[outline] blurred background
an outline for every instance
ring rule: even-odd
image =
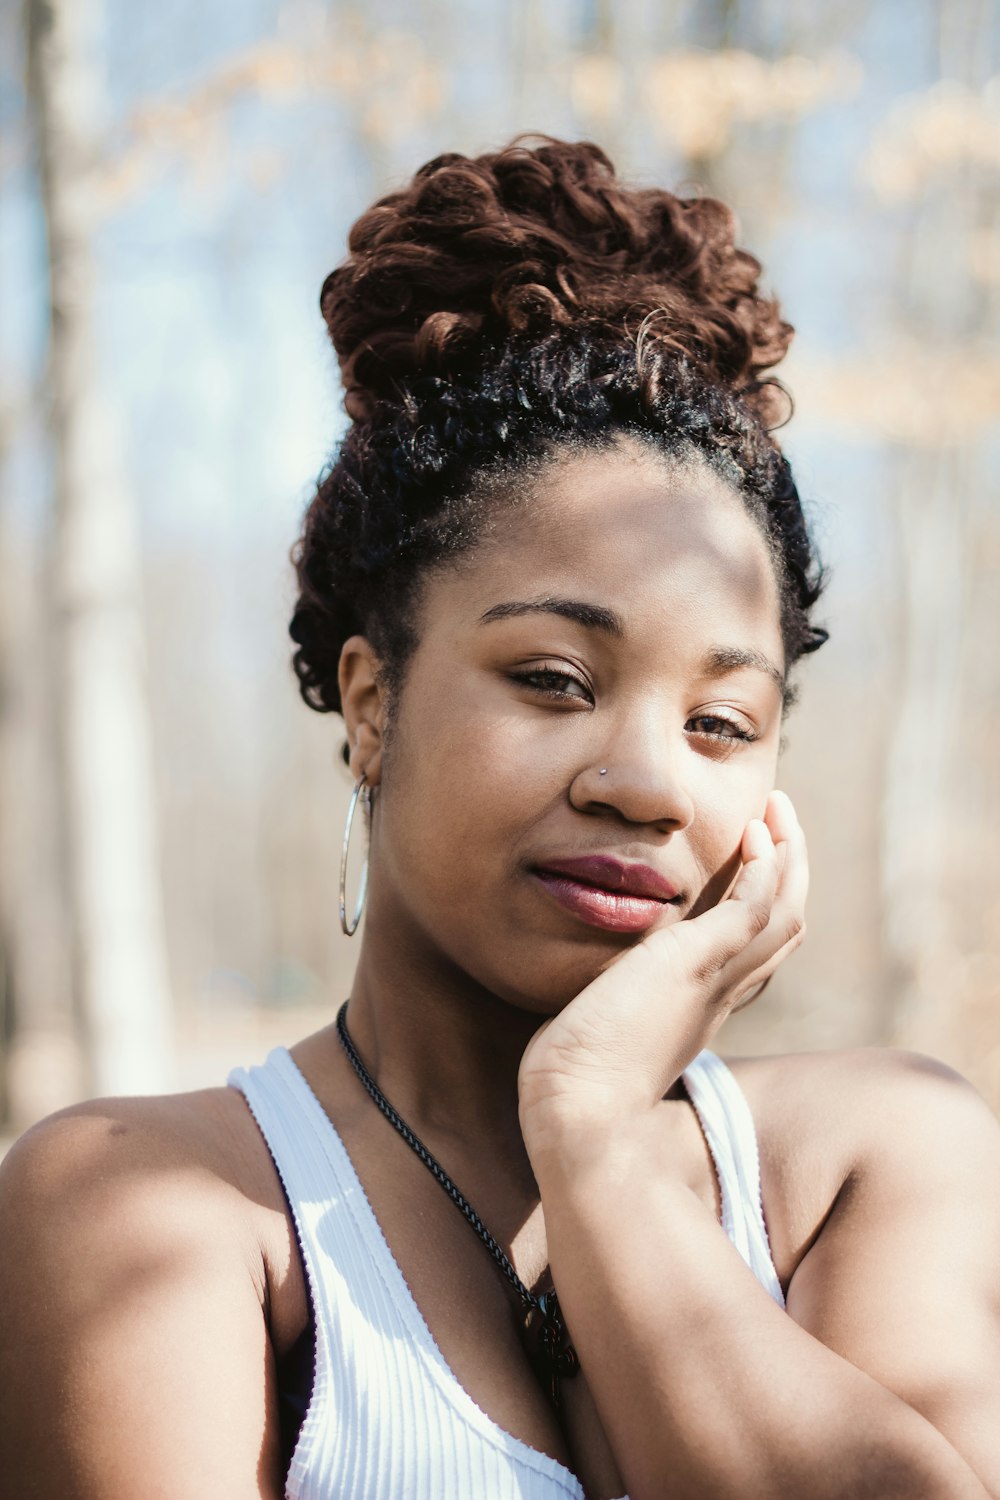
[[[719,194],[732,204],[799,334],[783,372],[798,407],[784,438],[832,576],[821,611],[832,640],[803,670],[781,775],[808,828],[814,873],[809,938],[755,1008],[731,1022],[719,1046],[734,1052],[893,1043],[927,1051],[960,1067],[1000,1107],[1000,343],[1000,10],[986,0],[370,0],[362,7],[343,0],[0,0],[0,1135],[86,1094],[200,1086],[329,1020],[350,982],[354,946],[338,932],[336,878],[348,786],[337,721],[310,713],[297,697],[285,628],[294,595],[288,554],[313,482],[343,428],[339,386],[316,303],[322,278],[342,256],[348,225],[377,196],[441,150],[484,151],[527,129],[598,140],[635,180]]]

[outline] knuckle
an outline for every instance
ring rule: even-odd
[[[705,956],[693,966],[692,978],[696,986],[702,989],[714,989],[719,982],[720,970],[725,960],[726,955],[719,951],[713,951]]]
[[[769,904],[762,901],[747,902],[747,923],[751,933],[755,936],[763,931],[767,926],[771,913]]]
[[[785,944],[799,945],[805,935],[806,927],[804,917],[800,914],[796,913],[787,918],[784,929],[785,939]]]

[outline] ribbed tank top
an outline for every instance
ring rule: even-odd
[[[285,1500],[584,1500],[584,1489],[570,1469],[501,1429],[469,1396],[446,1363],[391,1252],[340,1137],[287,1050],[278,1047],[260,1067],[233,1070],[228,1082],[243,1093],[276,1165],[294,1221],[316,1329],[313,1389],[286,1478]],[[770,1252],[762,1209],[757,1141],[749,1107],[732,1073],[718,1057],[706,1050],[684,1071],[684,1082],[718,1172],[724,1231],[762,1285],[781,1306],[785,1304]]]

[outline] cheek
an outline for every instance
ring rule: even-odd
[[[422,799],[447,799],[450,819],[456,827],[475,820],[476,809],[498,803],[513,816],[512,792],[520,791],[522,805],[527,805],[533,790],[547,784],[567,751],[565,727],[553,722],[554,732],[562,728],[562,746],[557,732],[540,734],[539,722],[510,701],[509,694],[488,675],[441,651],[438,664],[429,650],[409,679],[399,701],[396,733],[386,776],[400,783],[400,792]]]
[[[413,675],[402,694],[383,767],[383,804],[385,844],[400,877],[415,875],[439,888],[448,885],[450,901],[469,891],[505,844],[509,854],[518,807],[524,808],[529,749],[512,725],[484,712],[480,696],[459,672]]]
[[[775,783],[776,757],[762,757],[741,767],[714,768],[715,774],[704,788],[699,802],[696,826],[692,830],[692,839],[697,845],[697,858],[704,877],[704,884],[692,911],[692,916],[716,904],[725,896],[740,868],[740,848],[743,835],[749,820],[763,816],[769,794]]]

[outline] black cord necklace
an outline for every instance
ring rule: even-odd
[[[355,1072],[375,1104],[432,1174],[486,1247],[508,1283],[517,1294],[526,1310],[524,1322],[528,1330],[538,1319],[537,1352],[534,1361],[538,1373],[547,1384],[554,1406],[560,1407],[560,1380],[575,1375],[579,1368],[578,1356],[569,1341],[555,1289],[535,1296],[519,1277],[510,1260],[471,1205],[445,1171],[380,1090],[359,1056],[346,1025],[347,1000],[337,1013],[336,1024],[338,1037]]]

